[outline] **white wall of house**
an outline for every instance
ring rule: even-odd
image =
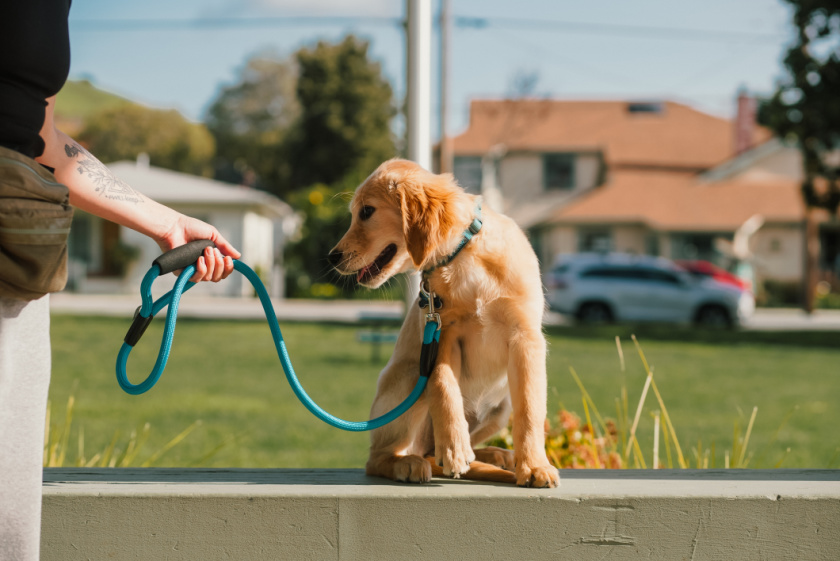
[[[757,159],[747,171],[759,170],[788,177],[799,179],[803,176],[802,165],[802,155],[799,149],[792,147],[785,147],[773,153]]]
[[[139,250],[139,257],[130,264],[124,276],[90,276],[102,268],[103,260],[102,252],[104,231],[102,219],[79,211],[74,219],[72,244],[84,244],[72,253],[86,255],[84,261],[74,257],[69,264],[70,274],[68,289],[79,293],[134,293],[138,291],[141,281],[161,251],[155,242],[146,236],[127,228],[119,228],[120,242]],[[242,252],[242,260],[260,273],[273,297],[283,297],[283,278],[282,264],[283,248],[286,238],[283,231],[284,221],[264,216],[256,212],[239,209],[227,209],[171,205],[174,209],[207,222],[215,226],[225,238]],[[234,274],[221,283],[203,283],[191,289],[190,293],[218,296],[251,296],[253,287],[240,274]],[[154,283],[154,293],[156,297],[171,289],[176,279],[174,275],[166,275]]]
[[[616,226],[612,228],[613,240],[613,249],[618,252],[642,255],[646,254],[646,237],[649,233],[649,229],[640,225],[638,226]]]
[[[499,174],[502,194],[505,201],[505,208],[513,207],[524,202],[530,202],[546,194],[542,153],[512,153],[505,156],[500,163]],[[602,159],[595,153],[578,153],[575,158],[575,183],[574,188],[562,191],[570,193],[595,187],[601,172]]]
[[[242,252],[242,260],[252,268],[258,269],[270,286],[273,274],[282,270],[274,266],[275,255],[282,255],[282,251],[274,246],[274,233],[275,221],[253,212],[243,212],[239,210],[215,209],[204,207],[179,207],[172,205],[179,211],[214,225],[224,237]],[[87,279],[77,289],[82,292],[94,292],[111,291],[129,293],[137,291],[143,277],[153,262],[162,252],[156,243],[146,236],[129,229],[121,228],[120,235],[123,243],[138,248],[140,252],[138,259],[132,263],[123,279]],[[246,296],[252,293],[251,285],[240,274],[234,274],[221,283],[203,283],[191,289],[190,293],[218,296]],[[173,275],[166,275],[154,283],[154,293],[156,297],[171,289],[177,278]],[[100,219],[91,217],[93,235],[92,247],[101,248],[101,237]]]
[[[599,155],[594,153],[577,154],[576,163],[576,185],[575,190],[580,190],[592,188],[598,186],[598,180],[601,174],[601,170],[603,163]]]
[[[557,255],[573,253],[577,252],[577,237],[576,228],[569,226],[559,226],[542,230],[541,235],[541,255],[539,255],[544,270],[550,269]]]
[[[246,237],[243,215],[241,209],[223,209],[201,205],[183,205],[171,204],[172,208],[186,215],[191,216],[212,224],[231,243],[238,248],[242,248]],[[123,227],[120,231],[123,243],[140,248],[141,255],[131,266],[123,282],[124,291],[129,292],[136,291],[142,279],[154,259],[160,255],[161,251],[155,242],[143,235]],[[219,283],[202,283],[190,290],[191,293],[218,296],[239,296],[243,289],[243,281],[240,275],[236,274]],[[154,289],[156,295],[172,288],[177,278],[173,275],[166,275],[155,282]]]
[[[665,232],[658,232],[657,235],[658,235],[659,255],[662,256],[667,256],[672,255],[673,249],[670,235]]]
[[[500,186],[506,209],[520,202],[531,200],[543,194],[541,157],[537,154],[515,153],[504,157],[500,163],[499,170]]]
[[[275,272],[274,267],[274,223],[271,219],[254,212],[246,212],[243,217],[244,242],[241,250],[243,254],[242,260],[258,273],[269,288],[272,284],[271,277]],[[244,282],[241,287],[240,293],[243,297],[253,292],[250,283]]]
[[[794,225],[784,226],[766,225],[755,234],[753,250],[757,259],[756,270],[760,280],[770,279],[788,282],[799,282],[802,278],[802,271],[804,260],[804,238],[802,227]]]

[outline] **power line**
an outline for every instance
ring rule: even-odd
[[[776,42],[786,39],[784,35],[776,33],[664,27],[522,18],[502,17],[478,17],[463,15],[451,18],[457,28],[481,30],[494,28],[526,30],[583,35],[619,36],[663,40],[716,42],[723,41],[759,41]],[[356,16],[291,16],[287,17],[258,17],[232,18],[210,17],[197,18],[117,19],[69,19],[73,31],[108,32],[146,31],[157,30],[210,30],[289,27],[340,26],[367,26],[404,27],[404,20],[398,17]]]
[[[204,30],[289,27],[336,26],[358,25],[389,26],[403,26],[403,20],[399,18],[387,17],[315,16],[294,16],[286,17],[220,18],[212,17],[185,19],[76,19],[68,20],[73,31],[118,32],[134,31]]]
[[[592,35],[603,35],[614,36],[619,35],[655,39],[698,41],[749,40],[776,42],[787,37],[777,33],[679,28],[584,22],[521,18],[492,18],[457,16],[454,19],[456,27],[477,29],[496,28],[520,29]]]

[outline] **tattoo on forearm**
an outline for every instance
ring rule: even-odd
[[[77,143],[65,144],[65,153],[70,158],[76,158],[77,170],[79,174],[86,175],[96,186],[96,192],[106,198],[135,204],[144,202],[145,198],[126,183],[114,175],[111,171]]]

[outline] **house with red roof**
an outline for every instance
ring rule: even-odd
[[[803,279],[806,210],[800,194],[801,160],[798,150],[773,138],[771,131],[755,125],[755,101],[741,94],[737,119],[723,119],[674,102],[523,100],[480,100],[472,102],[468,129],[453,139],[454,175],[467,190],[483,194],[528,232],[545,268],[550,267],[557,255],[585,251],[615,251],[657,255],[675,259],[703,259],[724,264],[736,232],[749,221],[762,225],[749,240],[750,256],[759,279],[795,283]],[[840,225],[820,214],[821,266],[830,273],[840,253]]]

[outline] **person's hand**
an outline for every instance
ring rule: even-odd
[[[180,214],[172,227],[163,237],[155,240],[164,252],[192,241],[207,239],[213,241],[216,246],[206,248],[203,255],[196,261],[196,272],[190,280],[192,282],[209,281],[217,282],[228,277],[233,270],[233,259],[238,259],[241,255],[214,227],[202,221]]]

